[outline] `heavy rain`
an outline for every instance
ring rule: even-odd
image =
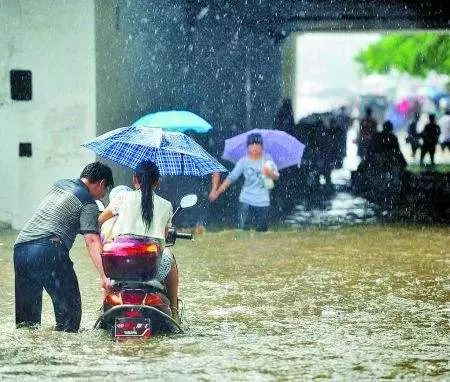
[[[449,380],[449,357],[450,144],[450,53],[449,13],[439,1],[358,2],[352,1],[189,0],[37,1],[0,0],[0,151],[3,186],[0,190],[0,288],[3,294],[0,310],[0,380],[29,381],[171,380],[175,381],[370,380]]]

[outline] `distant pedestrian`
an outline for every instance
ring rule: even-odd
[[[330,120],[329,129],[329,133],[332,139],[331,144],[335,153],[335,158],[336,158],[334,166],[336,168],[342,167],[344,157],[346,156],[346,151],[347,137],[348,131],[351,126],[353,121],[346,111],[346,109],[343,105],[336,114],[332,116]]]
[[[420,164],[423,165],[424,158],[427,152],[430,156],[431,165],[435,165],[434,159],[435,151],[441,131],[439,125],[436,124],[435,119],[435,115],[430,113],[429,118],[429,123],[426,124],[423,131],[420,135],[423,141],[422,148],[421,146],[421,151]]]
[[[341,106],[339,109],[338,113],[336,114],[335,119],[339,126],[345,131],[347,131],[351,126],[353,121],[349,114],[347,113],[346,108],[345,106]]]
[[[287,132],[288,134],[295,135],[296,132],[294,118],[293,114],[292,103],[290,99],[284,99],[282,103],[275,116],[274,123],[273,125],[275,129],[281,130]]]
[[[279,179],[279,173],[271,157],[263,151],[263,140],[261,134],[257,133],[248,134],[247,141],[247,155],[241,158],[236,164],[233,170],[223,182],[219,186],[219,179],[216,174],[212,179],[212,189],[209,196],[210,201],[213,202],[234,182],[243,174],[245,179],[239,198],[240,205],[239,214],[239,228],[244,229],[249,229],[254,221],[257,231],[267,231],[268,227],[270,200],[270,191],[273,186],[273,181]]]
[[[372,139],[374,135],[377,131],[377,121],[372,115],[373,112],[371,107],[367,107],[365,110],[365,116],[361,119],[359,132],[357,140],[358,148],[358,154],[363,161],[367,154]]]
[[[416,113],[408,127],[408,134],[406,138],[406,143],[409,143],[411,146],[411,150],[412,158],[414,159],[417,151],[420,146],[420,135],[417,131],[417,124],[421,115],[418,113]]]
[[[401,169],[405,169],[407,164],[401,152],[397,138],[393,132],[393,125],[390,120],[386,120],[383,124],[382,132],[377,132],[372,139],[371,145],[369,151],[367,160],[370,160],[374,167],[382,170]]]
[[[438,120],[438,124],[441,129],[441,134],[439,140],[442,149],[444,152],[447,148],[450,152],[450,109],[447,109],[444,115]]]

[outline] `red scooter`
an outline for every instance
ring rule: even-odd
[[[117,237],[113,242],[105,244],[103,248],[102,260],[105,273],[111,280],[112,288],[104,298],[101,315],[95,323],[94,328],[107,329],[115,339],[148,338],[158,334],[182,332],[180,324],[172,318],[169,300],[167,296],[165,287],[155,276],[158,263],[161,259],[162,251],[158,241],[147,238],[126,235]],[[173,227],[169,229],[166,239],[166,247],[175,245],[176,239],[193,239],[193,235],[179,232]],[[179,206],[173,216],[177,214],[180,210],[194,206],[197,202],[197,195],[191,194],[182,198]]]

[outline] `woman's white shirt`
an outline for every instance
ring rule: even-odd
[[[118,215],[113,227],[112,234],[113,237],[123,234],[130,234],[155,238],[164,241],[166,227],[170,226],[173,213],[173,208],[171,203],[167,200],[157,195],[153,191],[153,219],[148,230],[142,218],[141,209],[141,202],[142,194],[140,190],[136,190],[123,193],[121,200],[112,200],[109,207],[114,215]]]

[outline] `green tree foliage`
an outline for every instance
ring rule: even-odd
[[[425,77],[429,71],[434,71],[438,73],[450,75],[450,34],[426,32],[424,33],[398,33],[388,34],[358,53],[354,60],[362,64],[363,69],[366,74],[375,73],[386,74],[392,69],[396,69],[401,72],[405,72],[414,76]]]

